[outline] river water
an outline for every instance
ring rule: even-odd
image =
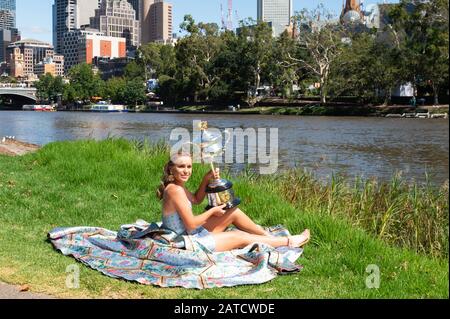
[[[412,119],[361,117],[311,117],[256,115],[169,114],[140,114],[136,113],[108,114],[68,112],[43,113],[16,111],[0,111],[0,136],[14,136],[19,140],[42,145],[56,141],[87,139],[104,139],[110,136],[132,139],[148,139],[152,141],[168,140],[172,130],[177,127],[186,128],[192,131],[194,120],[207,120],[210,126],[221,129],[230,128],[254,129],[263,128],[278,128],[279,142],[278,149],[279,171],[295,166],[304,168],[313,172],[322,180],[328,180],[333,173],[339,173],[349,177],[358,176],[365,178],[375,177],[381,180],[388,180],[398,171],[409,181],[425,182],[427,173],[431,182],[437,186],[449,179],[449,121],[445,119]],[[230,167],[233,172],[242,171],[243,165],[234,164]],[[264,165],[260,164],[252,167],[257,169]]]

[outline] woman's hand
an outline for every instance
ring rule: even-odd
[[[220,169],[218,168],[216,168],[215,171],[211,170],[210,172],[206,174],[205,179],[209,181],[211,180],[215,180],[220,179]]]
[[[225,203],[224,205],[218,206],[211,209],[210,210],[211,214],[212,212],[212,216],[218,217],[222,217],[226,212],[227,211],[223,208],[227,207]]]

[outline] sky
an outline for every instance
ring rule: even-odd
[[[52,5],[55,0],[17,0],[17,26],[21,33],[23,39],[30,38],[52,43]],[[171,0],[166,2],[173,3],[174,17],[174,32],[178,32],[181,23],[185,14],[191,14],[196,22],[215,22],[221,26],[221,13],[220,6],[222,3],[225,15],[226,13],[228,0]],[[304,8],[311,9],[317,7],[318,3],[323,3],[327,9],[338,15],[342,7],[342,0],[293,0],[294,4],[294,11],[299,11]],[[257,0],[233,0],[233,15],[237,10],[237,15],[241,20],[250,17],[256,20]],[[386,0],[365,0],[364,4],[384,2]],[[399,2],[395,0],[389,0],[386,2]],[[237,19],[233,22],[237,25]]]

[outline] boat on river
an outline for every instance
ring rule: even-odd
[[[123,105],[116,105],[108,103],[104,101],[101,101],[91,106],[90,111],[93,112],[100,112],[111,113],[124,112],[128,112],[128,109]]]
[[[56,108],[52,105],[23,105],[22,109],[26,111],[30,111],[45,112],[55,112],[56,110]]]

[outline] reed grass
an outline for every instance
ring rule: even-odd
[[[448,181],[439,187],[433,186],[427,178],[426,184],[408,183],[403,180],[400,173],[394,175],[389,182],[380,182],[375,179],[364,180],[360,178],[350,181],[341,176],[333,175],[329,183],[323,184],[315,178],[311,172],[297,169],[288,172],[275,181],[281,193],[289,202],[300,208],[310,211],[346,219],[353,225],[363,228],[376,237],[394,245],[411,249],[418,253],[430,255],[434,257],[448,257],[449,229],[449,208],[448,204],[449,186]],[[269,183],[275,182],[269,179]]]

